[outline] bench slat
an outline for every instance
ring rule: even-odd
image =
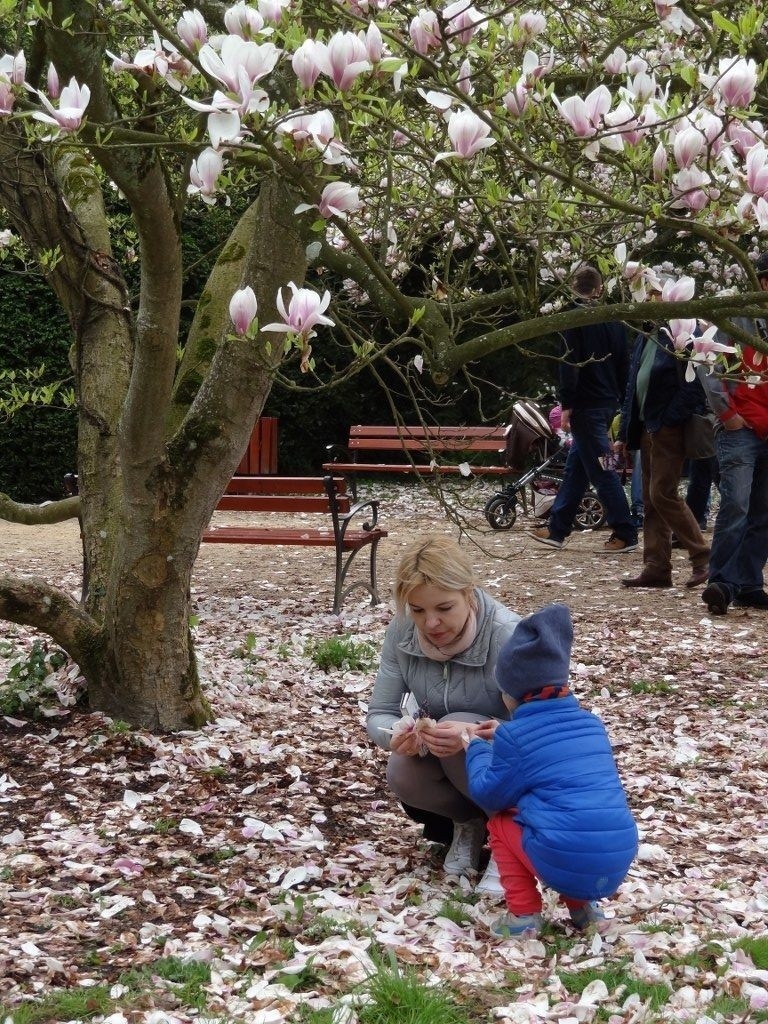
[[[312,513],[332,513],[328,497],[319,495],[289,495],[241,494],[226,494],[221,497],[217,505],[217,510],[222,511]],[[340,514],[347,514],[350,509],[350,502],[347,495],[340,495],[337,502],[337,509]]]
[[[461,438],[495,440],[503,442],[507,428],[503,426],[476,426],[472,427],[450,426],[443,426],[425,427],[413,425],[394,426],[390,425],[352,425],[349,431],[350,439],[360,437],[383,438],[397,438],[401,437],[422,438]]]
[[[371,451],[383,450],[394,451],[403,450],[427,452],[431,450],[438,452],[444,451],[461,452],[490,452],[499,453],[501,447],[499,439],[488,439],[482,438],[466,439],[465,437],[424,439],[422,440],[396,436],[391,438],[375,437],[351,437],[348,446],[350,450]]]
[[[226,494],[295,495],[326,495],[324,479],[320,477],[287,477],[236,475],[231,478],[226,489]],[[346,492],[346,480],[342,477],[334,477],[335,490],[338,495]]]
[[[217,543],[236,543],[249,544],[334,547],[336,542],[333,531],[321,529],[301,529],[277,527],[244,527],[224,526],[207,530],[203,535],[203,541]],[[345,550],[354,550],[388,535],[386,530],[376,528],[370,531],[346,531],[342,545]]]
[[[415,467],[408,463],[398,464],[367,463],[363,462],[353,463],[345,463],[335,462],[323,464],[324,470],[337,471],[365,476],[367,472],[376,473],[398,473],[405,474],[414,473],[429,474],[433,473],[444,474],[462,474],[459,466],[445,465],[431,467],[427,465],[419,465]],[[498,475],[508,476],[510,472],[509,467],[495,466],[470,465],[472,475]]]

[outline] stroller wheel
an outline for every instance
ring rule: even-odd
[[[604,507],[596,494],[590,490],[584,496],[574,518],[574,526],[581,530],[593,530],[598,529],[606,523]]]
[[[485,504],[484,513],[490,526],[496,530],[509,530],[514,524],[517,517],[517,508],[515,498],[503,495],[495,495]]]

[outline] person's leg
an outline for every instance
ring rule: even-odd
[[[391,753],[387,768],[387,779],[390,790],[405,804],[459,821],[466,821],[486,816],[484,811],[470,799],[464,750],[445,758],[437,758],[430,754],[423,757],[410,757]],[[439,718],[440,722],[463,722],[476,724],[485,721],[487,717],[471,712],[454,712]]]
[[[684,442],[682,425],[662,427],[651,436],[651,478],[649,484],[649,496],[659,520],[651,540],[652,546],[651,560],[661,576],[671,575],[671,538],[673,531],[683,547],[687,550],[694,570],[704,569],[709,559],[709,547],[693,514],[679,494],[679,486],[684,460]]]
[[[710,500],[710,494],[713,481],[712,459],[693,459],[690,464],[687,490],[685,501],[702,530],[706,524]]]
[[[576,410],[573,414],[574,431],[580,430],[580,456],[589,482],[596,491],[605,510],[606,519],[615,536],[628,544],[635,545],[637,541],[637,529],[633,522],[627,497],[617,472],[612,469],[605,469],[599,460],[613,450],[609,435],[611,414],[607,409]]]
[[[390,755],[387,767],[387,783],[391,792],[403,803],[450,819],[455,822],[466,822],[483,816],[482,810],[457,788],[449,778],[444,768],[445,761],[429,755],[422,758],[399,755],[393,751]]]
[[[572,533],[575,514],[588,486],[588,477],[581,457],[579,436],[574,432],[573,441],[567,456],[563,472],[563,478],[556,495],[547,523],[550,536],[555,540],[562,541]]]
[[[740,561],[742,544],[748,530],[753,478],[759,443],[754,433],[746,428],[732,431],[719,429],[715,437],[720,475],[720,504],[714,527],[710,559],[709,582],[723,587],[728,601],[732,600],[741,583]]]
[[[632,580],[626,580],[625,584],[630,586],[647,585],[671,586],[671,547],[665,558],[666,546],[671,545],[671,538],[667,537],[665,542],[666,527],[657,509],[653,503],[651,487],[652,475],[655,469],[654,454],[651,435],[643,429],[641,440],[641,464],[644,510],[643,543],[643,563],[640,575]]]
[[[522,829],[510,813],[503,813],[489,818],[488,827],[491,849],[497,864],[507,906],[510,912],[517,916],[523,916],[541,913],[542,901],[534,870],[522,846]]]
[[[747,518],[747,527],[740,545],[736,582],[738,586],[737,602],[754,600],[753,595],[764,593],[764,571],[768,557],[768,441],[762,441],[755,436],[754,441],[755,456],[751,490]]]
[[[633,522],[637,528],[643,525],[644,508],[642,475],[641,460],[641,454],[639,449],[631,453],[632,469],[630,484],[630,490],[631,512]]]

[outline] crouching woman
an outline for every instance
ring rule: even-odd
[[[444,863],[445,872],[456,876],[477,871],[486,836],[485,813],[469,795],[462,732],[489,737],[498,721],[509,717],[495,680],[496,659],[520,619],[479,587],[467,552],[451,538],[439,536],[415,542],[404,552],[397,571],[394,594],[397,612],[386,632],[378,673],[368,707],[367,730],[373,742],[390,753],[387,769],[387,784],[410,816],[424,824],[426,838],[450,844]],[[478,888],[490,892],[498,891],[493,861]],[[404,710],[412,716],[403,722]]]

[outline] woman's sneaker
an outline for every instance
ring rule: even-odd
[[[569,908],[570,919],[575,928],[581,932],[591,925],[595,925],[599,929],[601,925],[607,924],[607,920],[597,901],[592,901],[579,908]]]
[[[540,913],[518,916],[509,912],[500,917],[491,924],[491,930],[493,934],[505,937],[534,938],[539,935],[543,925],[543,919]]]
[[[495,859],[491,856],[484,874],[475,887],[475,892],[490,896],[495,896],[500,897],[504,895],[504,891]]]
[[[486,838],[486,827],[484,819],[473,819],[466,822],[453,822],[453,837],[452,842],[446,854],[443,867],[446,874],[453,875],[464,875],[477,871],[481,852]]]

